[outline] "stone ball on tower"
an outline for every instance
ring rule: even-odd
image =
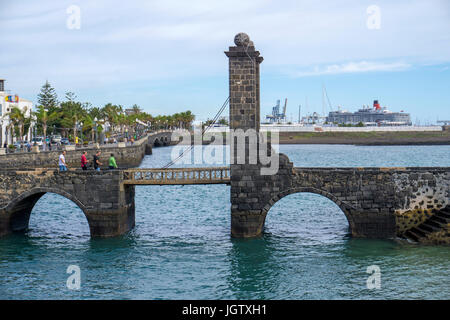
[[[245,33],[241,33],[243,32],[236,34],[236,36],[234,38],[234,42],[236,45],[237,46],[248,46],[253,44],[250,40],[249,36]]]

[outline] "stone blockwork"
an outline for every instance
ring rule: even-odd
[[[48,152],[4,155],[0,160],[0,236],[16,231],[22,231],[27,229],[31,212],[35,204],[44,194],[49,192],[61,195],[73,201],[81,208],[87,219],[92,237],[109,237],[124,234],[133,228],[135,223],[134,185],[123,184],[123,171],[117,170],[109,170],[98,172],[91,170],[86,171],[71,169],[66,172],[62,172],[44,167],[56,167],[58,157],[59,152]],[[165,131],[151,134],[131,145],[126,145],[122,143],[115,147],[101,147],[102,155],[100,159],[105,165],[111,152],[115,155],[118,165],[122,167],[138,166],[145,154],[151,154],[153,146],[171,145],[172,132]],[[69,166],[78,167],[82,151],[86,150],[91,157],[98,149],[92,148],[80,150],[67,151],[66,160]],[[32,170],[28,168],[37,166],[42,168]],[[14,169],[14,167],[26,168],[26,169]]]
[[[123,143],[119,143],[115,146],[103,145],[99,145],[99,147],[91,147],[66,151],[66,163],[71,167],[80,167],[80,162],[82,151],[88,151],[88,160],[92,161],[94,155],[99,149],[102,153],[99,161],[103,163],[103,167],[107,167],[110,154],[114,154],[118,166],[124,168],[135,167],[139,165],[146,154],[152,154],[152,146],[164,146],[172,144],[171,137],[173,132],[169,131],[153,133],[137,141],[133,145]],[[44,151],[42,152],[37,152],[9,154],[0,154],[0,168],[56,168],[58,164],[58,159],[61,151]]]
[[[123,172],[114,170],[98,172],[92,171],[73,171],[61,172],[49,169],[21,170],[21,171],[1,169],[0,174],[0,231],[0,236],[16,231],[22,231],[27,229],[31,212],[36,202],[47,192],[58,194],[70,199],[79,206],[85,215],[89,224],[91,236],[96,237],[106,237],[120,235],[134,227],[135,221],[134,186],[123,185]]]
[[[282,198],[293,193],[308,192],[322,195],[335,202],[347,217],[352,235],[356,237],[385,238],[392,238],[396,236],[403,236],[405,232],[419,225],[434,214],[439,212],[449,206],[450,190],[450,172],[448,168],[294,168],[285,155],[280,154],[280,168],[278,174],[270,176],[260,176],[257,169],[251,172],[252,179],[243,165],[242,171],[232,172],[232,178],[237,182],[238,186],[231,195],[232,201],[232,213],[235,217],[239,217],[235,234],[242,236],[253,236],[261,233],[267,213],[274,204]]]
[[[230,108],[230,129],[254,129],[259,130],[260,122],[260,85],[259,66],[263,59],[246,34],[241,33],[235,36],[236,46],[229,47],[229,51],[225,52],[229,60],[229,86]]]
[[[448,207],[449,203],[450,168],[295,168],[286,155],[278,154],[279,168],[277,174],[263,175],[261,169],[265,166],[259,157],[256,164],[250,164],[247,154],[244,162],[239,162],[235,152],[231,152],[231,234],[236,237],[251,237],[260,235],[263,229],[266,216],[273,204],[287,195],[300,192],[307,192],[319,194],[328,198],[339,206],[347,218],[352,235],[356,237],[389,238],[402,235],[408,230],[419,224],[434,214]],[[259,63],[263,60],[246,34],[238,34],[235,39],[236,47],[231,47],[226,54],[229,59],[230,119],[231,129],[253,130],[259,133]],[[246,140],[245,149],[247,153],[252,148],[261,148],[259,137],[255,145]]]

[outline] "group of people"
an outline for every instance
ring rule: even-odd
[[[100,160],[101,151],[97,151],[97,152],[94,156],[92,161],[94,170],[99,171],[100,171],[100,166],[104,165],[103,164]],[[62,171],[67,171],[67,166],[68,168],[65,158],[66,152],[65,150],[60,154],[59,159],[59,170]],[[81,157],[81,169],[84,170],[88,170],[88,167],[89,161],[87,158],[87,151],[84,151]],[[118,167],[115,159],[114,154],[110,154],[110,157],[108,161],[108,168],[111,169],[117,169]]]

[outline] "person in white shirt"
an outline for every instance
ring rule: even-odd
[[[60,171],[67,171],[67,166],[65,161],[65,157],[66,151],[63,151],[61,155],[60,153],[59,160],[59,165]]]

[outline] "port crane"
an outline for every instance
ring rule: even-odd
[[[272,114],[266,116],[266,118],[269,122],[273,123],[286,122],[286,116],[287,102],[287,98],[285,98],[285,101],[282,112],[280,114],[280,100],[277,100],[277,104],[272,109]]]

